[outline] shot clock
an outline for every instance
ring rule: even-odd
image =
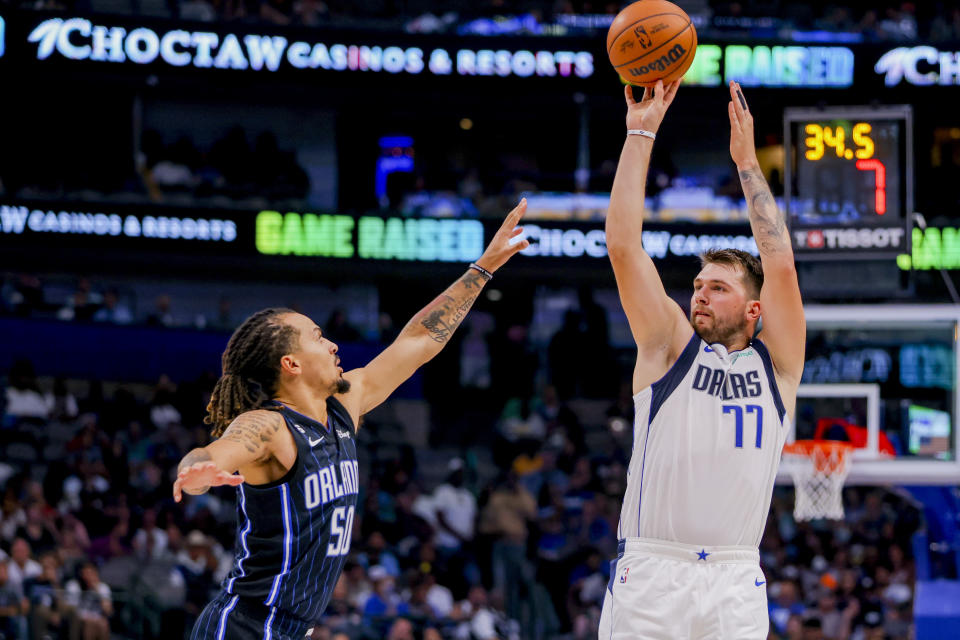
[[[910,106],[889,107],[829,107],[821,109],[790,108],[785,111],[785,206],[797,259],[832,260],[852,256],[881,259],[908,252],[910,220],[912,209],[912,139]]]

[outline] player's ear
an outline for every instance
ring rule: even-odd
[[[747,302],[746,309],[747,320],[753,320],[759,322],[761,314],[761,306],[759,300],[751,300]]]
[[[293,375],[300,375],[302,372],[302,368],[296,356],[290,354],[282,356],[280,363],[282,372]]]

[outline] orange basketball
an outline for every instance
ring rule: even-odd
[[[628,83],[643,86],[654,86],[659,79],[666,84],[683,76],[692,63],[697,45],[696,31],[687,13],[675,4],[666,0],[638,0],[622,10],[613,21],[607,34],[607,49],[611,63],[622,78]]]

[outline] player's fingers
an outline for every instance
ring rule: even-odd
[[[510,255],[513,255],[519,252],[524,250],[530,246],[530,243],[528,239],[525,238],[513,244],[511,248],[512,250]]]
[[[633,86],[630,84],[626,84],[624,88],[624,93],[626,102],[628,107],[636,104],[633,92]]]
[[[665,98],[665,102],[669,105],[673,100],[676,95],[678,89],[680,85],[680,78],[670,83],[667,88]]]
[[[645,86],[643,91],[642,102],[647,102],[652,99],[651,91],[651,87]]]
[[[521,219],[525,213],[527,208],[527,199],[523,197],[516,207],[509,214],[504,224],[505,227],[509,226],[510,227],[516,226],[517,221]]]
[[[743,96],[738,87],[736,82],[730,82],[730,100],[733,104],[733,109],[737,114],[737,120],[739,120],[741,125],[743,124],[747,117],[747,113],[743,106],[746,103],[742,102]]]
[[[734,103],[732,101],[728,103],[728,113],[730,121],[731,126],[731,130],[738,133],[741,131],[741,126],[734,107]]]
[[[178,478],[175,482],[173,488],[173,494],[175,502],[180,502],[182,498],[182,480]]]
[[[664,87],[662,79],[658,79],[656,83],[653,95],[655,100],[661,103],[665,102],[664,101],[665,95]]]
[[[231,486],[238,486],[243,483],[244,479],[241,475],[227,474],[226,472],[222,472],[218,479],[223,484]]]
[[[519,227],[514,228],[508,237],[513,238],[523,233],[523,227]]]
[[[751,112],[750,111],[748,104],[743,93],[742,87],[736,82],[736,91],[738,98],[740,104],[745,113],[749,116]]]

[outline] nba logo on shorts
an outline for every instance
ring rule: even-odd
[[[627,567],[622,570],[621,575],[619,581],[622,584],[626,583],[628,576],[629,571],[629,567]]]

